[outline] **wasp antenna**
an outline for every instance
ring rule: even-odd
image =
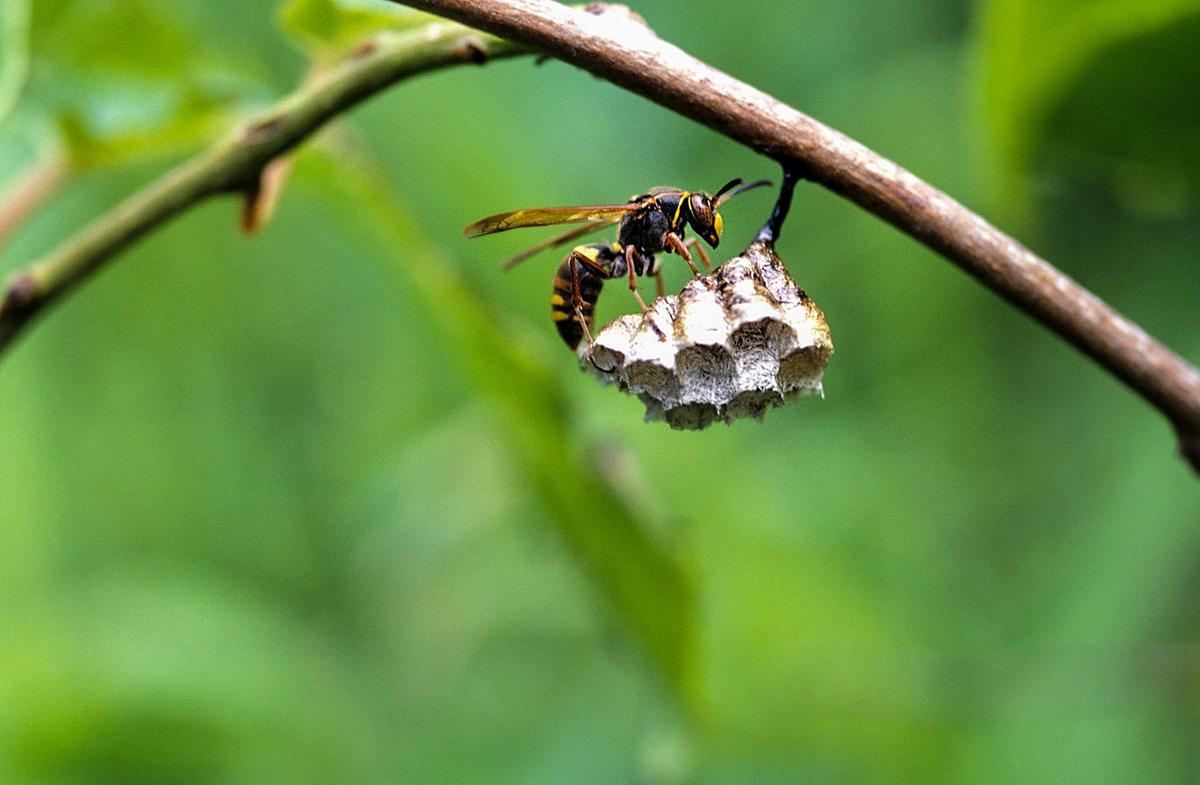
[[[773,184],[771,180],[762,179],[742,186],[737,188],[731,192],[716,196],[716,202],[718,206],[724,203],[730,199],[747,191],[761,187],[768,187]]]
[[[724,185],[714,194],[713,199],[719,202],[722,195],[741,184],[744,180],[740,178],[735,178]]]
[[[732,197],[753,189],[761,187],[769,187],[773,185],[772,181],[768,179],[761,179],[745,185],[739,188],[730,195]]]

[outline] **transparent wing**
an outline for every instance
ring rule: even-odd
[[[506,260],[502,264],[502,268],[507,271],[521,262],[543,251],[569,242],[616,223],[620,220],[620,216],[601,220],[589,222],[554,236],[523,251]]]
[[[537,208],[517,210],[486,217],[464,228],[463,233],[466,237],[476,237],[522,227],[548,226],[571,223],[595,223],[603,221],[616,222],[627,213],[637,209],[638,205],[625,203],[618,205],[601,205],[566,207]]]

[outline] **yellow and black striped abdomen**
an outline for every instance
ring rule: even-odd
[[[595,262],[601,253],[607,250],[606,246],[596,244],[575,249],[559,267],[556,273],[551,298],[551,314],[560,335],[572,350],[576,350],[584,335],[584,330],[574,309],[578,301],[580,312],[590,332],[594,324],[594,310],[602,288],[604,279],[576,257],[581,255]]]

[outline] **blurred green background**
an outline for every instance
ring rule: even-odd
[[[482,215],[525,205],[611,201],[658,183],[712,189],[733,176],[778,178],[775,165],[717,135],[563,64],[522,59],[429,74],[387,92],[304,147],[275,220],[257,237],[239,236],[233,199],[204,204],[145,240],[35,326],[0,368],[0,783],[1188,783],[1200,780],[1200,495],[1163,419],[1095,365],[911,240],[819,187],[802,187],[779,249],[798,280],[826,311],[837,347],[822,399],[805,399],[756,422],[686,434],[643,423],[640,403],[584,378],[547,319],[553,254],[502,275],[496,262],[543,234],[463,241],[458,229]],[[663,37],[872,146],[1002,225],[1193,362],[1200,359],[1200,3],[1195,0],[843,0],[645,0],[634,5]],[[0,247],[2,273],[44,253],[120,199],[291,89],[355,31],[409,21],[383,2],[136,0],[2,0],[0,183],[67,172],[51,198]],[[760,190],[729,204],[721,259],[739,249],[763,221],[774,195]],[[632,298],[611,286],[601,316],[631,311]]]

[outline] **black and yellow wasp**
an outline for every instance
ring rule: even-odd
[[[719,245],[724,223],[717,209],[731,197],[753,188],[770,184],[763,180],[744,185],[740,177],[726,184],[713,195],[670,187],[656,187],[621,204],[521,209],[490,216],[467,226],[462,232],[469,238],[520,228],[577,223],[584,224],[534,246],[504,262],[505,270],[544,250],[575,240],[592,232],[619,223],[617,242],[609,244],[592,243],[576,246],[557,269],[551,298],[552,316],[561,337],[573,351],[585,337],[590,345],[594,311],[604,281],[628,276],[629,287],[645,314],[649,309],[637,290],[636,276],[657,276],[659,294],[663,294],[660,264],[655,255],[664,251],[679,254],[699,276],[688,248],[694,246],[707,268],[707,256],[694,238],[684,238],[688,226],[713,249]]]

